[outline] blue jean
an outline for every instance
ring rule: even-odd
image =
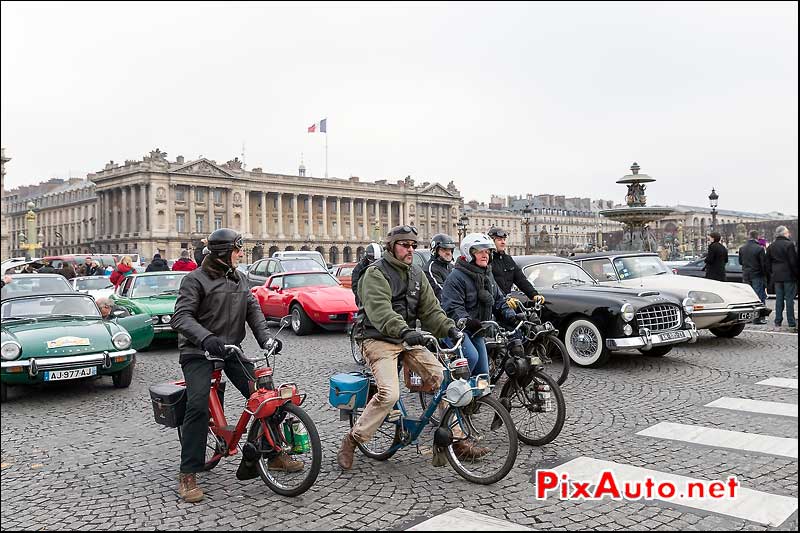
[[[767,298],[766,289],[766,278],[762,275],[758,275],[756,276],[752,276],[749,283],[755,292],[763,305],[765,303]]]
[[[785,305],[786,309],[786,316],[789,327],[796,327],[796,322],[794,314],[794,299],[796,294],[797,288],[796,282],[775,282],[776,297],[775,318],[775,325],[780,326],[782,322],[782,317]]]
[[[482,374],[488,374],[489,370],[488,355],[484,336],[472,337],[466,331],[462,345],[463,356],[468,360],[470,372],[471,376]],[[449,338],[444,340],[448,347],[452,347],[454,343]]]

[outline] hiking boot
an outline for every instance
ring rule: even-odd
[[[337,461],[340,467],[344,470],[348,470],[352,468],[354,453],[357,443],[350,432],[348,432],[343,439],[341,445],[340,449],[337,455]]]
[[[461,460],[471,460],[478,459],[490,453],[489,449],[485,447],[480,447],[470,440],[462,440],[453,444],[453,450],[457,458]]]
[[[195,503],[201,501],[204,495],[202,490],[197,486],[195,473],[179,473],[179,487],[178,494],[186,503]]]
[[[268,462],[268,469],[275,471],[283,471],[292,473],[302,471],[305,465],[301,461],[293,460],[287,453],[283,452]]]

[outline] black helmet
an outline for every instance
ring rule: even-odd
[[[382,251],[380,245],[376,243],[370,243],[367,248],[365,254],[367,258],[370,262],[375,260],[381,257]]]
[[[433,236],[430,244],[431,254],[436,255],[439,248],[455,250],[456,244],[450,236],[446,234],[440,233]]]
[[[499,227],[495,226],[488,231],[487,235],[492,238],[507,238],[509,234],[503,229]]]
[[[391,229],[387,236],[386,243],[386,249],[391,252],[393,251],[393,247],[396,242],[403,240],[408,240],[418,243],[418,232],[413,226],[405,225],[400,226],[397,226]]]
[[[244,244],[242,235],[234,230],[227,228],[220,228],[212,233],[208,238],[208,250],[218,256],[224,256],[229,254],[235,249],[242,249]]]

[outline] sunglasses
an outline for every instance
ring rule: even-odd
[[[411,248],[412,249],[417,249],[418,245],[418,243],[401,241],[402,242],[397,242],[396,244],[403,247],[407,249]]]

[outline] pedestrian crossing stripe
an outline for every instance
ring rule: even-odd
[[[424,521],[409,528],[405,531],[534,531],[533,529],[517,524],[485,515],[462,508],[456,508]]]
[[[762,385],[794,389],[798,389],[798,379],[780,378],[771,378],[760,381],[756,385]]]
[[[769,454],[798,459],[798,440],[794,438],[787,438],[733,431],[667,422],[662,422],[636,433],[638,435],[729,449]]]
[[[654,493],[654,498],[679,506],[725,515],[771,526],[778,526],[788,519],[797,509],[798,503],[797,498],[771,494],[741,487],[736,490],[735,497],[718,499],[706,498],[679,498],[665,499]],[[567,474],[572,481],[595,483],[604,471],[611,471],[620,487],[627,482],[645,483],[646,479],[650,478],[656,483],[673,483],[677,488],[688,487],[690,483],[707,483],[702,480],[634,466],[582,456],[554,468],[553,471],[558,475]]]
[[[798,405],[794,404],[737,398],[723,397],[705,405],[707,407],[714,407],[737,411],[741,411],[764,414],[784,416],[798,418]]]

